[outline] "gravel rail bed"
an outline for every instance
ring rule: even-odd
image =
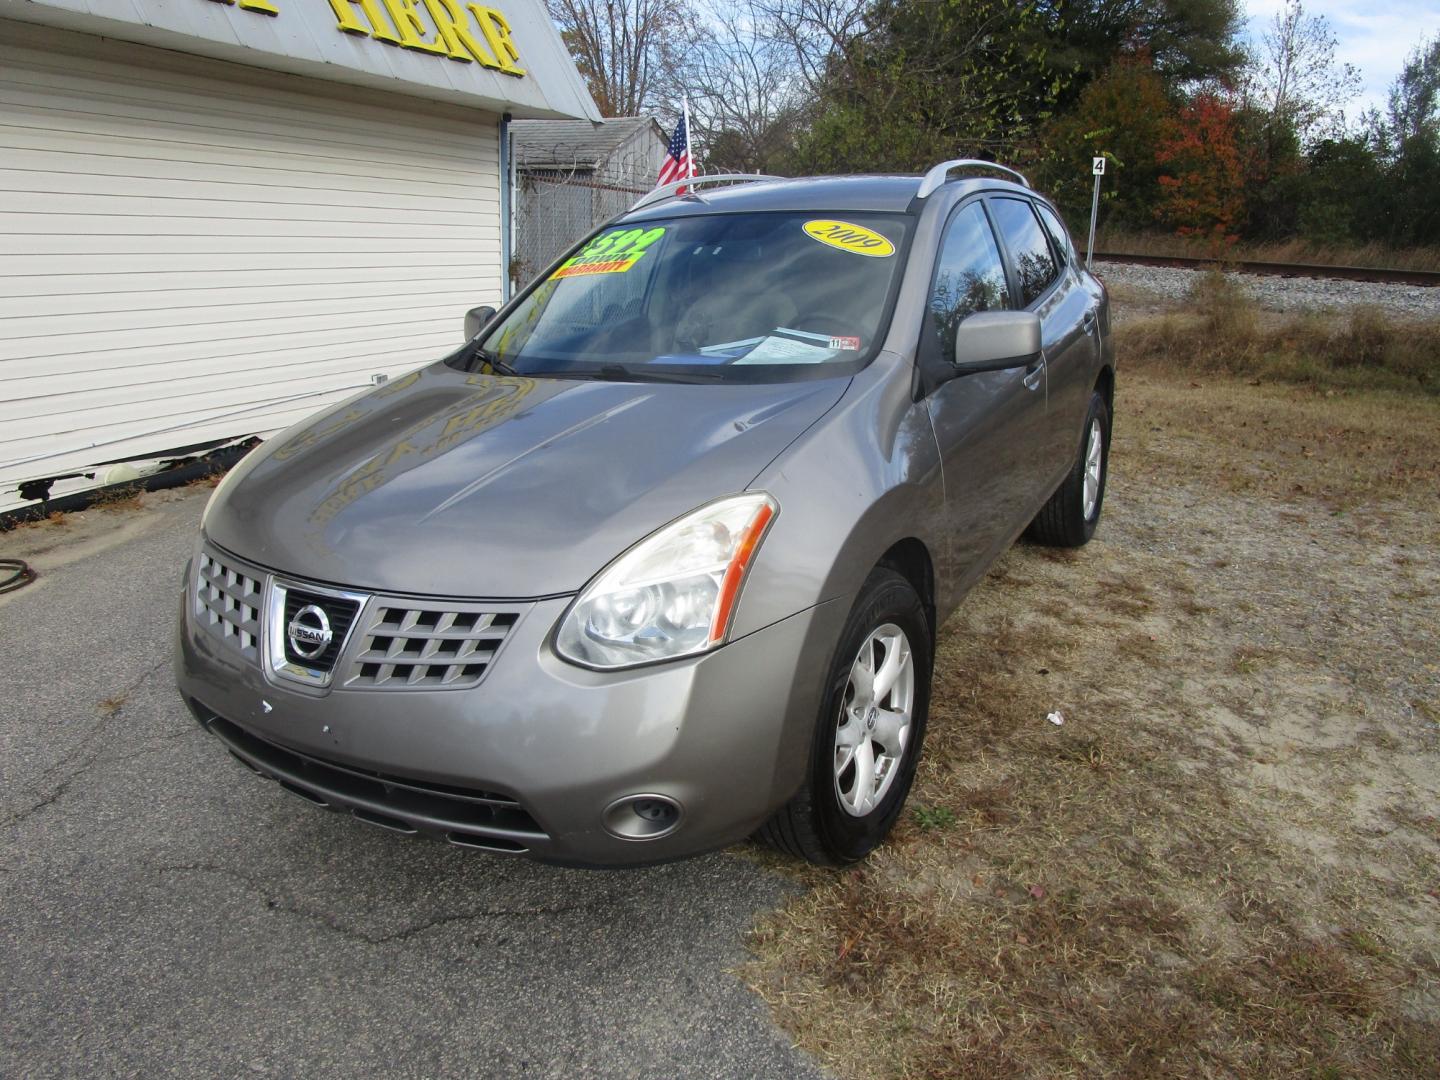
[[[1281,312],[1334,310],[1357,306],[1376,306],[1392,313],[1414,318],[1440,318],[1440,289],[1412,285],[1363,282],[1333,279],[1291,278],[1233,273],[1227,276],[1237,279],[1261,307]],[[1197,276],[1206,271],[1108,262],[1095,264],[1097,275],[1108,284],[1122,285],[1147,292],[1168,300],[1184,300]]]

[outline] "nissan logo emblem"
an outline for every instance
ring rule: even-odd
[[[312,604],[300,609],[291,619],[287,628],[287,637],[292,650],[303,659],[312,660],[320,656],[331,643],[333,635],[327,615],[320,607]]]

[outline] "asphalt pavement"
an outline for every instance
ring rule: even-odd
[[[824,1074],[773,1026],[767,1009],[731,972],[745,960],[743,936],[756,914],[780,904],[793,886],[739,849],[652,869],[602,872],[561,869],[399,837],[316,808],[248,772],[195,724],[175,694],[169,663],[180,579],[207,491],[147,496],[145,507],[88,511],[67,523],[0,535],[0,552],[32,559],[42,576],[0,605],[0,1075],[182,1077],[819,1077]]]

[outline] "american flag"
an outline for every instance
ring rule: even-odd
[[[693,176],[693,163],[688,139],[687,118],[683,113],[668,146],[667,155],[659,171],[657,187]],[[676,195],[685,195],[685,188],[677,189]]]

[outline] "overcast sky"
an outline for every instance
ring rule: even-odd
[[[1362,97],[1347,107],[1347,114],[1353,116],[1369,104],[1383,108],[1388,89],[1411,51],[1423,40],[1440,33],[1440,0],[1304,0],[1305,10],[1311,14],[1325,16],[1337,40],[1337,61],[1354,65],[1359,70],[1363,83]],[[1258,40],[1276,12],[1282,8],[1284,0],[1244,0],[1249,16],[1249,30],[1253,39]]]

